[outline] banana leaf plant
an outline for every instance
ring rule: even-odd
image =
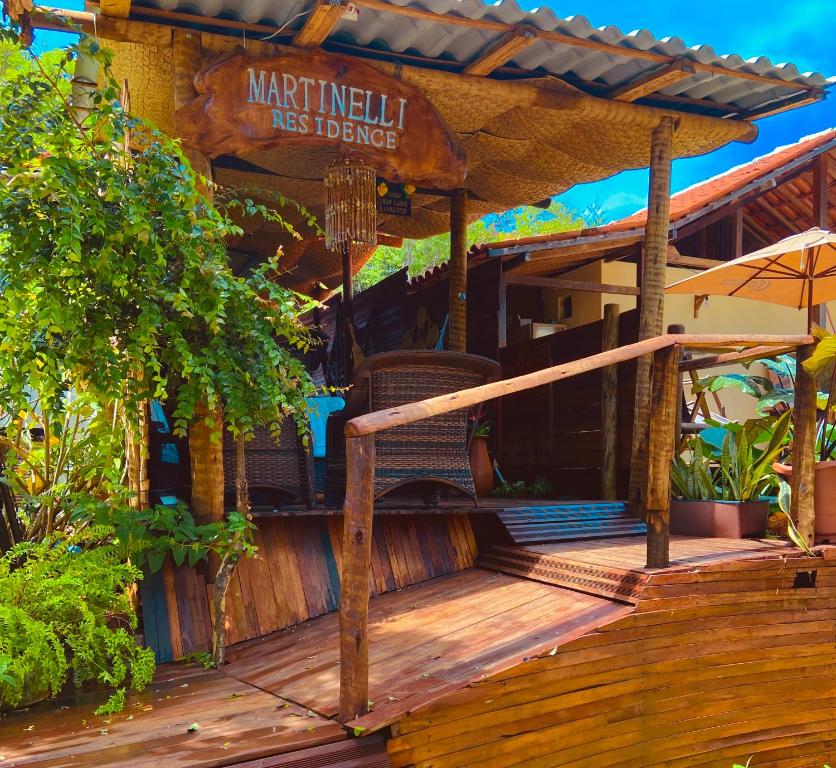
[[[788,443],[792,412],[787,411],[779,416],[762,417],[741,423],[717,424],[705,430],[691,441],[688,451],[674,458],[671,478],[674,492],[680,499],[696,501],[722,500],[727,501],[743,501],[756,500],[776,484],[777,478],[772,466]]]
[[[817,428],[817,450],[819,462],[832,460],[836,451],[836,401],[834,390],[836,386],[836,336],[816,327],[813,332],[819,342],[812,355],[803,364],[808,373],[815,379],[819,393]],[[821,402],[823,393],[825,397],[824,403]]]

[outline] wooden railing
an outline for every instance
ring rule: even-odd
[[[675,448],[681,352],[685,349],[705,351],[710,354],[700,359],[705,367],[764,357],[797,349],[799,361],[807,357],[815,340],[809,335],[715,335],[667,334],[610,350],[571,362],[512,378],[360,416],[346,422],[347,471],[340,609],[340,721],[346,723],[368,712],[368,611],[370,592],[369,579],[374,492],[375,433],[400,426],[653,354],[652,416],[635,458],[640,456],[643,481],[639,497],[630,501],[641,510],[647,525],[647,567],[667,567],[669,560],[670,465]],[[799,409],[799,390],[816,389],[799,365],[796,382],[796,424],[792,463],[799,471],[793,473],[793,504],[798,520],[812,520],[812,487],[815,410],[815,398],[801,397],[803,411]]]

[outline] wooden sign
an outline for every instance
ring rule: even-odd
[[[466,158],[459,141],[426,97],[413,86],[391,78],[376,69],[353,58],[313,50],[287,53],[275,58],[251,58],[243,51],[200,71],[194,80],[199,96],[175,113],[177,131],[185,143],[211,157],[226,154],[242,155],[282,145],[294,144],[346,152],[367,162],[381,175],[396,182],[409,182],[439,188],[460,187],[466,174]]]
[[[414,186],[410,184],[397,183],[378,177],[376,189],[376,209],[378,213],[408,217],[412,215],[411,197],[415,190]]]

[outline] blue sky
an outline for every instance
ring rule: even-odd
[[[678,36],[689,46],[708,44],[719,54],[738,54],[745,58],[765,55],[775,63],[792,62],[803,72],[818,71],[827,76],[836,75],[836,47],[833,42],[836,26],[835,0],[761,0],[755,5],[732,1],[694,0],[686,4],[663,2],[628,3],[623,0],[553,0],[548,4],[559,16],[584,15],[594,26],[615,25],[626,33],[639,28],[647,28],[657,37]],[[675,161],[673,167],[672,188],[677,191],[804,136],[836,125],[836,89],[834,85],[830,97],[822,102],[758,121],[759,137],[750,145],[735,143],[705,156]],[[647,191],[647,171],[630,171],[597,183],[577,186],[558,198],[571,207],[582,211],[594,200],[601,204],[608,219],[620,218],[645,206]],[[39,50],[63,44],[67,36],[55,33],[37,32],[36,46]],[[56,5],[69,8],[82,8],[82,0],[60,0]],[[544,3],[518,0],[524,8],[531,10]]]

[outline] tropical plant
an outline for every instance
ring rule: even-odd
[[[151,681],[154,671],[154,651],[138,647],[133,635],[137,620],[126,589],[142,575],[136,567],[125,563],[120,548],[107,542],[113,537],[111,529],[92,527],[83,533],[72,536],[56,533],[36,543],[28,542],[16,545],[0,559],[0,711],[17,707],[60,692],[70,677],[76,687],[94,679],[116,690],[97,711],[101,713],[117,711],[123,707],[127,688],[142,689]]]
[[[833,458],[836,453],[836,404],[834,399],[836,384],[836,334],[830,334],[818,327],[813,330],[818,342],[812,354],[803,364],[805,369],[815,380],[819,393],[817,428],[817,453],[819,461],[827,461]],[[826,393],[826,398],[822,404],[822,392]]]
[[[298,318],[316,304],[274,281],[281,267],[278,254],[244,277],[233,273],[227,255],[227,240],[242,235],[242,222],[257,217],[296,235],[278,211],[290,201],[259,191],[257,197],[270,203],[258,204],[240,192],[222,189],[196,174],[176,143],[124,109],[125,95],[109,71],[111,54],[86,36],[50,66],[24,51],[11,31],[1,34],[14,51],[0,81],[0,354],[0,412],[10,415],[6,427],[14,433],[20,421],[40,420],[46,433],[43,460],[53,462],[55,424],[60,423],[68,394],[82,392],[104,413],[112,413],[128,442],[125,452],[132,457],[142,434],[144,406],[152,396],[170,405],[175,435],[189,434],[194,468],[215,448],[225,427],[244,441],[259,424],[277,432],[290,416],[303,436],[306,428],[306,397],[316,391],[298,355],[310,345],[310,337]],[[192,499],[210,496],[222,507],[222,486],[217,477],[196,471]],[[82,61],[100,67],[99,89],[72,80],[72,68]],[[223,531],[232,535],[224,562],[228,570],[247,549],[230,525]],[[47,498],[44,533],[63,518]],[[41,450],[22,441],[16,455],[33,463]],[[127,461],[129,486],[137,491],[137,462]],[[296,205],[294,212],[315,227],[312,216]],[[218,619],[216,645],[223,645],[223,619]],[[47,487],[64,483],[64,476],[54,475]],[[229,580],[216,579],[216,593]],[[244,495],[238,509],[247,512]]]
[[[56,531],[79,530],[95,519],[103,522],[119,508],[127,508],[129,501],[128,488],[124,485],[126,472],[124,432],[113,408],[108,412],[83,391],[65,395],[50,412],[41,412],[35,399],[28,410],[0,421],[0,451],[5,457],[6,469],[0,480],[5,482],[17,501],[17,512],[21,525],[21,540],[38,540]]]
[[[779,417],[767,417],[748,420],[742,424],[734,423],[723,424],[705,430],[691,441],[688,450],[674,459],[671,471],[671,479],[675,494],[685,500],[701,500],[748,501],[757,499],[777,483],[777,478],[772,466],[786,446],[789,435],[791,412],[787,411]]]
[[[681,499],[689,501],[710,501],[717,498],[717,492],[711,455],[697,435],[690,442],[688,451],[674,457],[671,470],[671,479],[674,495]]]

